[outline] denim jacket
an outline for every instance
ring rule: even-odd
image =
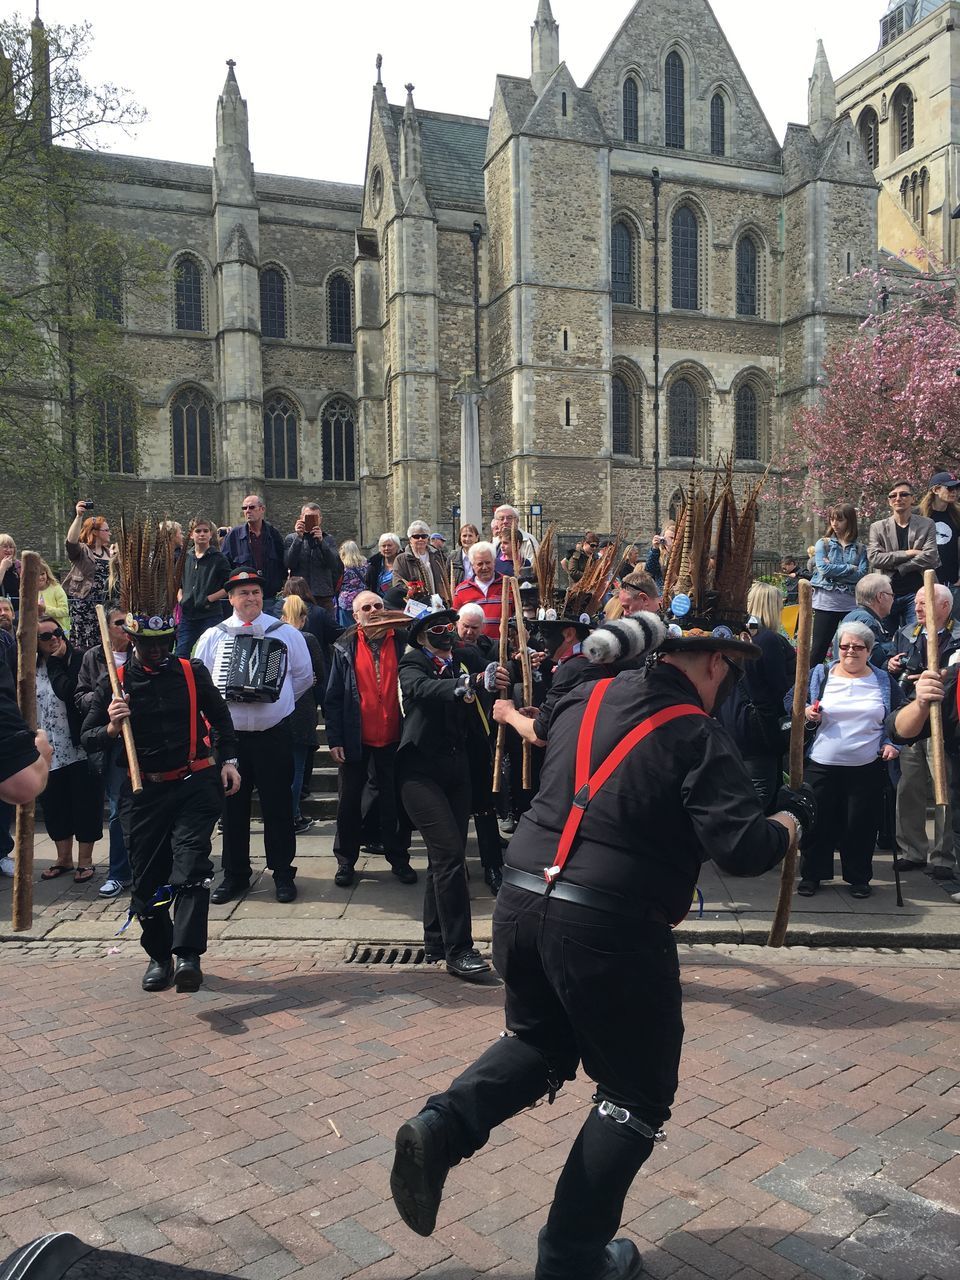
[[[815,553],[816,567],[811,578],[811,587],[828,590],[843,589],[852,592],[857,583],[867,572],[867,550],[864,544],[857,542],[844,547],[835,537],[821,538],[816,544]]]

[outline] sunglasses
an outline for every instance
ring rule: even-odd
[[[895,492],[891,492],[887,497],[891,500],[912,498],[913,494],[908,491],[899,491]]]
[[[56,630],[45,632],[37,632],[37,639],[43,641],[49,641],[58,639],[64,636],[65,634],[62,629],[57,628]]]
[[[454,630],[454,623],[447,623],[431,627],[427,629],[427,636],[440,636],[452,633]]]
[[[260,504],[252,504],[250,505],[243,505],[241,509],[244,511],[257,510],[260,508]]]
[[[109,625],[113,627],[120,628],[122,629],[124,625],[124,618],[118,618],[111,621]]]
[[[425,540],[428,538],[428,534],[418,533],[410,535],[411,540]]]
[[[378,611],[383,610],[384,607],[382,603],[369,603],[359,607],[361,612]]]
[[[862,644],[840,644],[838,647],[841,652],[853,652],[864,651],[866,650],[866,646]]]

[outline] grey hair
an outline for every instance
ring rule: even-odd
[[[389,531],[381,534],[378,540],[378,550],[382,552],[382,544],[388,540],[393,542],[398,548],[402,548],[402,541],[399,535],[393,531]]]
[[[876,640],[874,633],[863,623],[856,621],[840,623],[837,634],[837,644],[842,643],[844,635],[851,635],[860,640],[865,644],[868,654],[873,650]]]
[[[467,556],[472,566],[474,562],[475,555],[479,553],[484,553],[492,555],[496,560],[496,551],[492,543],[485,541],[478,541],[470,546],[467,550]]]
[[[509,504],[502,504],[497,507],[494,514],[498,515],[502,512],[510,513],[519,522],[520,516],[519,510]]]
[[[856,603],[862,605],[867,605],[874,600],[883,592],[890,589],[891,585],[890,578],[885,574],[878,572],[872,572],[865,575],[856,584],[855,593]]]
[[[414,533],[426,532],[429,536],[430,530],[430,526],[423,520],[418,519],[411,522],[407,530],[408,539]]]
[[[464,620],[485,621],[485,615],[483,609],[479,604],[473,602],[469,602],[460,607],[458,617]]]

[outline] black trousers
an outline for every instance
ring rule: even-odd
[[[239,732],[238,766],[241,777],[241,787],[237,793],[225,799],[223,810],[223,840],[221,864],[225,876],[235,881],[248,882],[252,874],[250,855],[250,817],[252,791],[257,788],[264,825],[265,862],[277,882],[295,879],[296,870],[293,865],[296,844],[291,797],[294,773],[293,749],[288,721],[284,720],[269,729],[256,732]]]
[[[849,610],[835,611],[814,609],[813,616],[810,662],[811,669],[824,661],[828,649],[836,633],[837,628]]]
[[[444,1092],[429,1099],[425,1107],[442,1113],[452,1163],[470,1156],[485,1144],[492,1129],[574,1077],[579,1063],[597,1083],[597,1099],[618,1104],[654,1131],[668,1119],[676,1091],[683,1030],[678,958],[672,934],[667,925],[624,919],[566,902],[544,898],[505,883],[498,896],[494,916],[494,962],[506,986],[505,1017],[511,1036],[503,1036]],[[595,1274],[621,1220],[624,1200],[634,1177],[653,1149],[652,1139],[593,1110],[587,1118],[566,1161],[539,1247],[538,1280],[564,1280]]]
[[[351,868],[356,865],[365,832],[371,829],[364,817],[364,796],[370,791],[369,783],[373,779],[375,787],[374,795],[378,819],[376,827],[378,842],[383,844],[387,861],[392,865],[403,865],[409,862],[408,841],[401,836],[395,762],[398,743],[382,747],[363,746],[361,757],[357,762],[347,762],[339,768],[337,826],[334,849],[338,866]]]
[[[470,781],[465,760],[460,760],[461,767],[446,771],[438,777],[407,773],[401,779],[401,795],[404,807],[413,825],[421,831],[426,847],[428,860],[423,909],[424,941],[427,954],[453,959],[473,949],[472,926],[465,862],[465,847],[471,800]]]
[[[843,879],[849,884],[865,884],[871,881],[873,869],[872,860],[880,819],[886,764],[878,758],[863,766],[823,765],[808,759],[803,778],[816,794],[818,809],[816,824],[804,840],[801,852],[800,869],[801,878],[817,881],[833,879],[834,873],[834,851],[839,849]]]
[[[128,779],[123,782],[119,799],[119,816],[133,874],[131,907],[141,924],[141,945],[151,958],[164,961],[174,954],[206,951],[209,890],[204,884],[213,874],[211,837],[224,800],[219,770],[214,766],[180,781],[144,784],[142,792],[134,796]],[[174,890],[173,920],[168,905],[151,906],[158,889],[167,884]]]

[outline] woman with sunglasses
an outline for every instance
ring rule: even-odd
[[[445,961],[447,972],[466,981],[482,980],[491,967],[474,947],[465,863],[466,835],[472,805],[469,742],[471,719],[483,716],[476,694],[489,685],[502,692],[509,686],[507,668],[492,664],[483,671],[471,672],[463,656],[455,649],[457,613],[449,609],[421,615],[409,628],[409,647],[399,663],[399,681],[404,715],[397,765],[402,803],[413,825],[420,830],[427,848],[428,867],[423,908],[425,957],[429,961]]]
[[[47,786],[40,799],[46,829],[56,848],[56,861],[40,875],[43,880],[55,879],[72,871],[75,884],[85,883],[93,877],[93,846],[102,837],[103,789],[100,780],[80,742],[82,718],[76,699],[82,654],[68,642],[60,624],[42,617],[38,622],[36,690],[38,727],[44,730],[54,751]],[[78,846],[77,867],[73,862],[74,838]]]
[[[810,896],[834,876],[834,851],[839,849],[843,879],[849,884],[852,898],[867,898],[871,893],[872,862],[881,811],[884,772],[900,753],[884,729],[887,716],[904,704],[905,697],[895,679],[869,662],[876,641],[870,629],[860,622],[843,623],[838,638],[839,660],[811,670],[806,720],[817,731],[809,751],[803,780],[812,787],[817,801],[817,820],[801,846],[799,895]],[[792,690],[785,700],[785,705],[792,704]]]
[[[110,595],[110,553],[111,533],[108,520],[101,516],[88,516],[88,510],[92,503],[82,499],[76,503],[75,517],[66,534],[65,544],[71,566],[62,584],[70,603],[71,627],[71,644],[82,653],[99,643],[100,635],[96,615],[96,604],[106,605]]]
[[[430,526],[422,520],[414,520],[408,528],[409,549],[400,553],[394,563],[394,582],[402,581],[422,584],[423,590],[420,594],[428,597],[435,594],[448,599],[448,587],[447,578],[448,570],[446,557],[430,543]]]

